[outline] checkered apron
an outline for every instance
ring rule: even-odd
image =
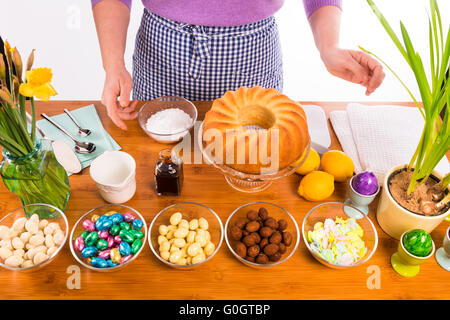
[[[221,96],[228,90],[235,90],[242,86],[252,87],[257,85],[268,88],[275,88],[281,91],[283,83],[282,60],[277,26],[273,16],[254,23],[240,26],[222,27],[214,27],[186,24],[167,19],[152,13],[145,9],[137,36],[133,59],[133,98],[137,100],[150,100],[161,96],[172,95],[181,96],[190,100],[212,100]]]

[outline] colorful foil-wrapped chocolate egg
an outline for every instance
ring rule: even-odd
[[[352,186],[354,190],[358,193],[362,195],[366,195],[368,196],[376,193],[378,189],[378,182],[376,177],[374,173],[367,171],[360,173],[353,178],[352,182]]]

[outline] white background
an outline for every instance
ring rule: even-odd
[[[54,78],[53,83],[59,94],[55,99],[64,100],[100,100],[104,77],[91,9],[90,0],[0,0],[0,34],[20,50],[24,61],[32,48],[37,48],[35,66],[44,66],[53,68]],[[277,14],[283,50],[285,79],[284,92],[294,99],[308,101],[406,101],[411,99],[393,76],[386,70],[386,79],[380,88],[368,98],[364,94],[364,88],[341,80],[328,74],[321,61],[315,47],[301,0],[286,0],[284,6]],[[341,29],[341,46],[354,49],[360,45],[384,58],[402,77],[416,95],[418,95],[413,76],[367,4],[365,0],[343,0],[344,4]],[[417,48],[426,48],[428,44],[428,31],[427,16],[428,0],[374,0],[397,31],[400,19],[404,22]],[[131,59],[136,31],[139,25],[143,7],[140,1],[134,0],[125,59],[131,73]],[[439,0],[439,4],[446,27],[450,14],[450,1]],[[421,51],[424,57],[428,57],[428,53]]]

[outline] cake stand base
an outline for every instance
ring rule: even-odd
[[[436,252],[435,257],[439,265],[443,268],[448,271],[450,271],[450,258],[445,251],[443,247],[440,247]]]
[[[404,263],[400,258],[398,254],[399,253],[394,253],[391,257],[391,264],[394,270],[399,274],[404,277],[412,277],[416,276],[419,272],[420,270],[420,266],[418,265],[409,265]]]
[[[259,192],[264,190],[268,188],[272,183],[272,181],[254,181],[241,179],[225,176],[225,178],[229,185],[235,189],[242,192],[251,193]]]

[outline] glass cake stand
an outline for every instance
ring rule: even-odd
[[[217,161],[208,148],[206,143],[203,139],[203,122],[202,122],[198,131],[197,141],[203,156],[207,163],[211,164],[222,172],[226,181],[227,181],[230,186],[239,191],[249,193],[253,193],[262,191],[266,189],[271,185],[273,181],[289,175],[296,171],[305,161],[310,151],[310,138],[302,155],[295,161],[289,165],[276,171],[263,174],[252,174],[239,171],[219,161]]]

